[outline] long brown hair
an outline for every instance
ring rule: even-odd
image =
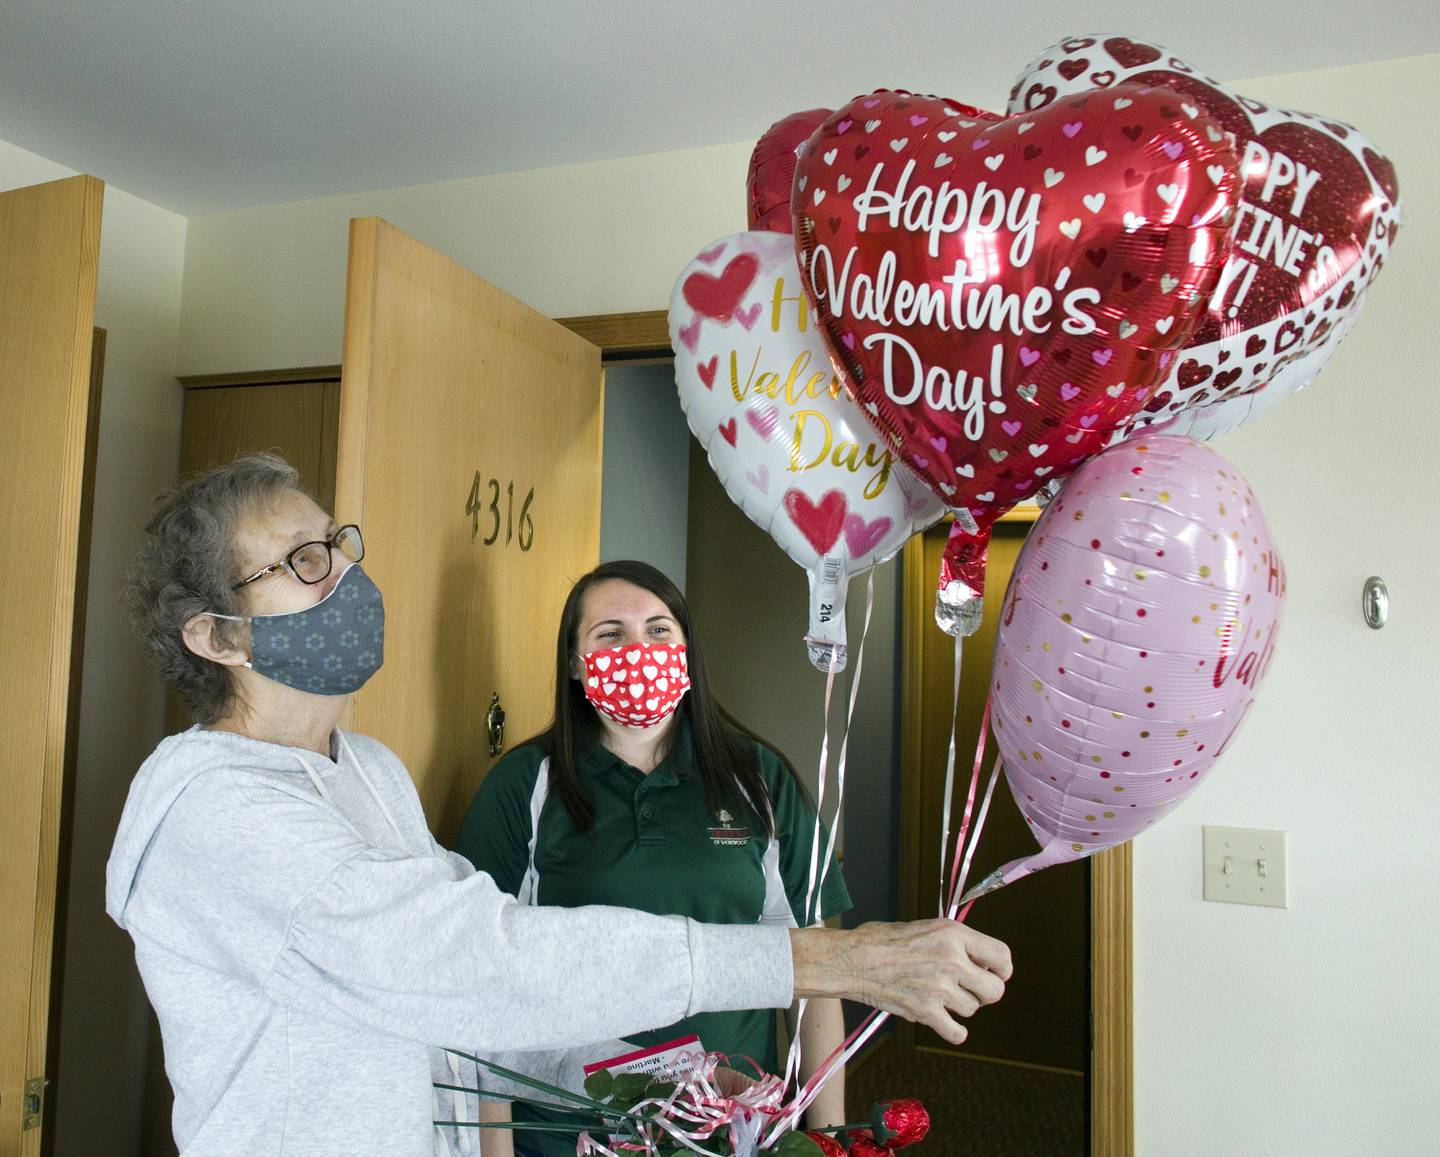
[[[771,749],[804,792],[792,765],[785,756],[737,721],[715,698],[708,678],[701,643],[684,596],[666,575],[644,562],[622,559],[602,564],[575,582],[564,604],[557,633],[555,657],[555,711],[549,728],[532,739],[550,756],[550,793],[561,801],[578,831],[590,831],[595,820],[595,806],[578,777],[578,760],[601,742],[602,725],[580,682],[572,676],[585,594],[598,583],[618,579],[646,590],[663,602],[685,638],[690,689],[675,712],[689,722],[698,774],[710,812],[727,805],[750,813],[769,838],[775,836],[774,805],[759,765],[757,743]],[[673,744],[677,729],[671,728],[670,740]]]

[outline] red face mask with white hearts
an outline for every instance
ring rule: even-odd
[[[584,685],[586,697],[596,709],[612,720],[627,727],[644,729],[663,721],[673,712],[690,685],[685,645],[673,643],[645,643],[593,651],[582,656],[586,670]]]

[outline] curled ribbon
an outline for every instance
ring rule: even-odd
[[[728,1127],[734,1157],[754,1157],[767,1124],[785,1112],[785,1081],[769,1073],[754,1084],[734,1094],[723,1093],[716,1078],[717,1069],[729,1059],[722,1053],[696,1053],[687,1055],[694,1068],[678,1081],[669,1096],[640,1101],[630,1111],[636,1136],[621,1139],[611,1135],[608,1144],[582,1132],[577,1140],[577,1157],[623,1157],[628,1154],[658,1155],[662,1144],[677,1142],[693,1152],[714,1156],[698,1144]]]

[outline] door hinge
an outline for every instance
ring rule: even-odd
[[[26,1081],[22,1108],[23,1122],[23,1130],[30,1130],[41,1126],[43,1118],[45,1091],[48,1081],[43,1078],[34,1078]]]

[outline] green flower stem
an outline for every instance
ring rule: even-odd
[[[599,1130],[602,1126],[537,1122],[478,1122],[456,1121],[433,1121],[434,1126],[511,1129],[511,1130],[529,1130],[576,1133]]]
[[[521,1103],[569,1113],[574,1113],[579,1111],[572,1106],[555,1102],[543,1101],[519,1095],[488,1091],[469,1087],[432,1082],[432,1087],[482,1097],[489,1100]],[[620,1110],[610,1109],[607,1114],[611,1116],[621,1116]]]
[[[829,1133],[838,1133],[851,1130],[870,1129],[873,1123],[870,1121],[830,1126],[824,1126],[812,1128],[805,1131]]]
[[[538,1080],[483,1059],[456,1049],[445,1049],[450,1053],[479,1065],[496,1074],[523,1086],[541,1091],[585,1107],[604,1116],[618,1116],[629,1119],[639,1119],[640,1115],[620,1110],[596,1100]]]

